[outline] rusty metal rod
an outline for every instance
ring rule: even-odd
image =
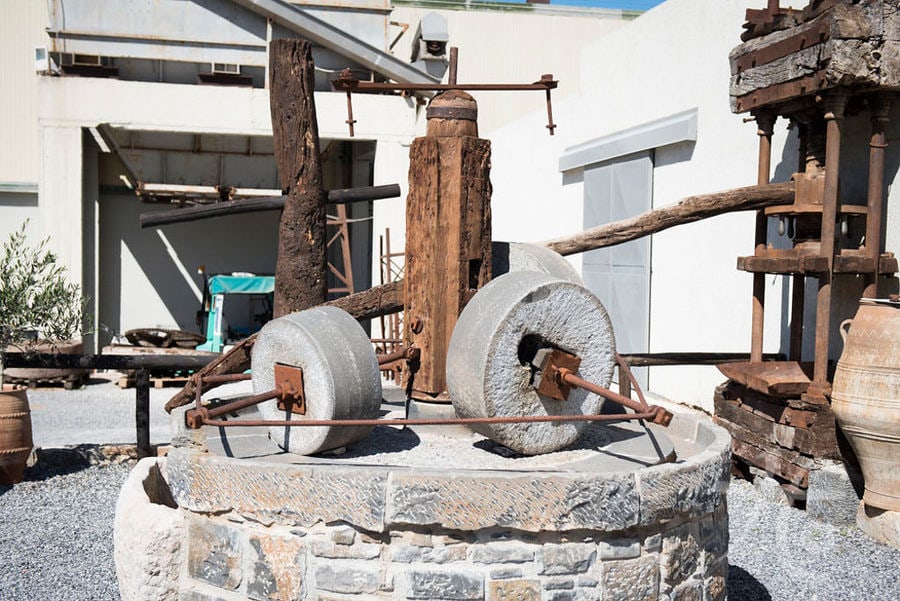
[[[385,353],[376,355],[377,359],[379,365],[383,365],[394,361],[406,358],[412,358],[411,355],[416,354],[413,352],[418,350],[411,347],[405,347],[390,353]]]
[[[368,93],[392,91],[442,91],[455,90],[478,91],[510,91],[555,89],[559,81],[551,80],[544,80],[528,84],[428,84],[400,83],[382,83],[361,81],[350,83],[337,79],[331,82],[335,90]]]
[[[615,359],[620,369],[620,374],[624,374],[627,379],[630,383],[630,388],[636,391],[639,401],[645,408],[649,407],[644,396],[641,388],[629,366],[622,356],[615,352]],[[628,398],[631,396],[626,395],[622,395]]]
[[[239,374],[229,374],[215,375],[201,376],[200,379],[203,383],[218,384],[231,383],[233,382],[244,381],[252,379],[252,375],[241,373]]]
[[[224,420],[202,419],[203,425],[216,427],[243,426],[255,427],[266,426],[310,427],[319,426],[367,426],[400,425],[404,426],[421,425],[451,425],[550,422],[584,421],[589,422],[630,420],[639,419],[652,419],[657,415],[656,411],[642,413],[609,415],[574,415],[465,418],[424,419],[420,418],[392,419],[358,419],[336,420],[238,420],[230,421]]]
[[[633,410],[638,414],[646,417],[636,418],[630,414],[629,419],[649,419],[655,423],[667,426],[671,419],[673,414],[658,406],[648,406],[610,390],[576,376],[569,370],[565,368],[559,368],[556,375],[561,381],[573,386],[580,387]]]
[[[449,60],[449,64],[448,83],[451,85],[457,85],[458,59],[458,47],[450,47]]]
[[[259,394],[253,395],[212,408],[206,409],[206,414],[211,418],[216,417],[244,409],[268,400],[278,397],[281,392],[277,389],[273,389]]]

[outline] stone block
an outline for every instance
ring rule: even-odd
[[[179,592],[178,597],[178,601],[227,601],[227,600],[217,595],[208,593],[204,591],[193,589],[184,589]]]
[[[601,585],[603,592],[602,597],[604,601],[657,601],[659,589],[659,575],[658,558],[654,555],[649,555],[642,558],[612,562],[601,563]]]
[[[312,554],[318,557],[333,559],[374,559],[380,556],[382,548],[380,544],[366,543],[360,543],[351,545],[341,544],[336,544],[330,540],[317,540],[312,542],[310,546]]]
[[[539,581],[526,579],[494,581],[489,582],[489,587],[488,601],[541,601],[541,590]]]
[[[760,470],[761,473],[757,473],[754,477],[753,482],[754,487],[762,498],[771,503],[780,505],[791,506],[791,501],[778,481]]]
[[[267,601],[275,599],[282,601],[299,601],[301,597],[302,578],[305,571],[305,545],[300,538],[289,536],[251,535],[249,541],[252,553],[250,570],[247,580],[247,596],[256,601]]]
[[[588,571],[596,557],[596,548],[593,544],[575,543],[565,543],[561,544],[547,544],[543,545],[541,554],[542,568],[540,573],[547,575],[557,575],[583,573]]]
[[[570,578],[551,578],[543,580],[543,589],[547,591],[568,590],[574,590],[575,586],[575,581]]]
[[[162,599],[174,597],[181,566],[184,558],[187,525],[184,513],[162,501],[168,497],[160,469],[165,459],[149,458],[140,461],[131,472],[122,488],[117,502],[114,523],[114,555],[120,594],[123,601],[142,601],[146,599]],[[160,493],[154,496],[153,491]]]
[[[614,539],[607,541],[602,541],[598,544],[600,560],[612,560],[629,559],[639,557],[641,553],[641,546],[639,541],[635,539]]]
[[[352,562],[333,562],[317,565],[315,571],[315,581],[317,589],[336,593],[353,594],[376,593],[383,579],[379,569]]]
[[[680,533],[676,536],[668,536],[663,539],[661,558],[661,572],[666,583],[673,587],[684,581],[698,569],[700,550],[697,540],[693,533]]]
[[[492,580],[517,579],[522,577],[524,571],[520,568],[505,567],[499,569],[491,570],[489,575]]]
[[[810,471],[806,504],[807,514],[817,520],[837,526],[849,526],[855,523],[860,499],[843,464],[836,462],[826,462],[821,469]]]
[[[410,599],[484,600],[484,583],[482,574],[472,572],[419,570],[413,570],[408,573],[406,597]]]
[[[513,542],[505,542],[501,543],[490,543],[470,547],[468,555],[469,560],[474,563],[487,563],[491,564],[510,563],[521,563],[530,562],[534,560],[535,551],[533,547],[519,543]]]
[[[900,512],[884,510],[865,505],[861,501],[858,506],[857,525],[863,532],[874,539],[894,548],[900,550]]]
[[[670,596],[671,601],[703,601],[703,587],[701,581],[690,581],[676,587],[671,591]]]
[[[309,526],[318,523],[342,522],[373,532],[384,531],[384,503],[388,469],[375,467],[335,466],[325,470],[308,465],[288,465],[258,462],[199,453],[183,449],[173,449],[168,458],[170,468],[167,472],[174,497],[179,506],[198,513],[222,513],[233,511],[265,524],[272,523]]]
[[[391,561],[402,563],[410,563],[420,561],[423,553],[423,548],[408,545],[392,544],[389,549],[389,556]]]
[[[224,525],[213,522],[203,516],[196,516],[189,520],[188,537],[188,574],[192,577],[226,590],[237,590],[243,579],[241,543],[239,532]]]
[[[730,479],[730,443],[727,436],[723,436],[724,441],[729,443],[726,448],[715,450],[707,450],[691,458],[685,463],[657,465],[637,472],[637,480],[640,497],[640,525],[648,525],[672,518],[679,514],[699,515],[713,512],[724,499]],[[716,443],[723,442],[716,438]]]
[[[349,527],[338,527],[333,529],[331,534],[332,542],[338,545],[352,545],[356,537],[356,531]]]
[[[661,549],[661,544],[662,538],[661,534],[657,533],[647,537],[644,541],[643,548],[644,552],[649,553],[658,553]]]
[[[422,561],[428,563],[436,563],[440,564],[458,561],[465,561],[467,554],[467,550],[465,545],[454,545],[445,547],[423,548]]]
[[[495,473],[449,472],[445,474],[393,473],[389,481],[386,522],[390,525],[438,526],[459,530],[474,530],[499,527],[528,531],[592,529],[619,530],[637,524],[638,502],[633,476],[620,474],[603,476],[557,475],[499,476]]]

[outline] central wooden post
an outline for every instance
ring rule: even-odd
[[[491,276],[490,171],[490,142],[477,137],[477,105],[470,95],[457,89],[435,96],[427,109],[428,127],[426,136],[415,139],[410,149],[409,192],[407,203],[404,339],[405,345],[420,348],[420,361],[408,375],[407,386],[413,399],[447,403],[445,365],[449,341],[460,312],[476,290],[488,282]]]
[[[310,43],[304,40],[278,39],[270,44],[270,96],[275,156],[279,178],[286,199],[280,222],[275,280],[273,316],[278,317],[323,303],[326,299],[326,220],[325,207],[327,196],[323,183],[314,95],[314,67]]]

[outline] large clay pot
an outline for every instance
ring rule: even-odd
[[[887,510],[900,511],[900,303],[881,301],[862,301],[848,333],[843,331],[849,320],[842,325],[842,334],[845,340],[844,349],[835,373],[832,396],[832,408],[838,422],[851,444],[860,462],[865,482],[864,502],[871,506]]]
[[[33,446],[30,411],[25,390],[0,391],[0,484],[12,484],[21,482],[25,465]]]

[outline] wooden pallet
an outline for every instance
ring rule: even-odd
[[[62,387],[67,390],[71,390],[79,388],[85,385],[89,377],[89,372],[85,370],[80,373],[71,373],[59,376],[24,378],[5,375],[3,381],[7,384],[33,389],[40,387]]]

